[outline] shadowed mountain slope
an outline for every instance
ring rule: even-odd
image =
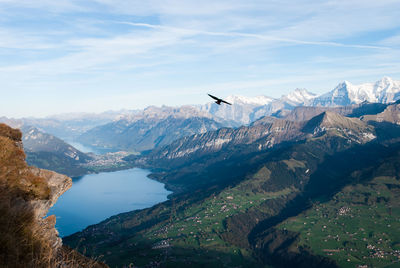
[[[81,152],[72,146],[60,139],[52,135],[43,132],[34,127],[26,126],[22,128],[23,136],[22,140],[26,151],[27,158],[27,162],[31,165],[41,168],[49,169],[70,176],[76,176],[84,174],[89,170],[82,165],[93,159],[93,157],[87,154]]]

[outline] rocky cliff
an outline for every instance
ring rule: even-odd
[[[69,177],[50,171],[28,166],[25,161],[25,156],[21,141],[22,135],[19,130],[13,129],[4,124],[0,124],[0,212],[1,216],[0,221],[0,267],[92,267],[100,265],[62,246],[62,241],[55,227],[56,219],[54,215],[46,217],[48,211],[62,194],[72,186],[72,181]]]

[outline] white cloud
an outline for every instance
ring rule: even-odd
[[[0,88],[25,92],[42,89],[46,92],[70,90],[76,94],[86,93],[99,94],[97,87],[113,87],[113,81],[126,81],[114,86],[123,92],[132,86],[133,95],[165,89],[194,94],[203,90],[205,86],[227,91],[248,89],[255,91],[263,88],[290,89],[297,82],[303,85],[318,80],[320,86],[324,81],[360,79],[369,76],[400,75],[398,65],[400,40],[393,29],[400,27],[400,5],[398,1],[349,0],[345,1],[261,1],[210,0],[198,1],[158,0],[140,1],[118,0],[59,0],[55,1],[45,0],[0,0]],[[109,99],[108,92],[98,98]]]
[[[73,11],[81,11],[86,10],[83,5],[79,4],[79,1],[65,0],[39,0],[35,1],[29,0],[17,0],[19,1],[11,0],[0,0],[1,5],[0,10],[6,10],[12,8],[36,9],[39,9],[51,12],[56,12],[61,13]]]

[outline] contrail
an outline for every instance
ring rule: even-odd
[[[327,46],[338,47],[358,48],[363,49],[379,49],[381,50],[392,49],[388,47],[367,45],[347,44],[332,42],[307,41],[287,38],[282,38],[273,36],[257,34],[253,34],[236,32],[223,32],[203,31],[183,28],[142,23],[124,22],[117,22],[115,23],[125,24],[138,27],[142,27],[154,29],[161,29],[195,35],[195,34],[204,35],[216,36],[237,37],[241,37],[252,38],[269,41],[275,41],[289,43],[307,45]]]

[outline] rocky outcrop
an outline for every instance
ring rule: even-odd
[[[30,170],[35,176],[41,177],[46,179],[50,190],[49,198],[46,200],[30,200],[29,205],[33,207],[33,210],[36,220],[47,230],[46,235],[56,251],[62,246],[62,241],[57,230],[56,231],[55,226],[56,221],[54,215],[44,218],[47,214],[49,209],[54,205],[60,196],[72,186],[72,179],[66,176],[47,170],[31,167]]]
[[[72,178],[50,171],[28,166],[26,162],[21,140],[22,136],[21,132],[0,123],[0,240],[0,267],[94,267],[98,264],[62,246],[62,241],[55,227],[56,219],[54,215],[46,217],[49,209],[65,191],[72,187]]]
[[[11,198],[12,208],[15,212],[27,212],[32,216],[30,217],[32,228],[31,232],[34,232],[34,237],[39,237],[48,249],[48,251],[53,254],[47,257],[55,259],[53,261],[59,263],[63,260],[57,260],[59,253],[62,249],[62,241],[57,230],[55,229],[56,217],[53,215],[46,217],[48,211],[56,202],[59,197],[72,186],[72,181],[69,177],[54,172],[33,167],[27,167],[28,171],[34,176],[42,178],[46,181],[49,188],[49,194],[47,198],[43,199],[34,198],[32,199],[26,199],[19,197]]]

